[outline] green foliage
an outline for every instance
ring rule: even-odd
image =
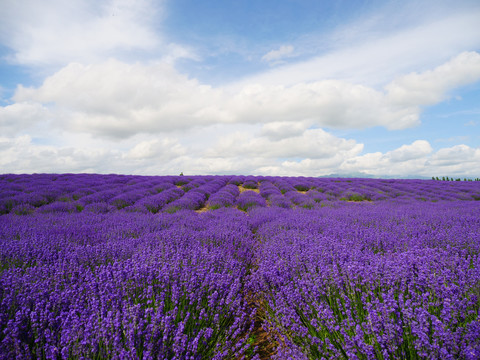
[[[462,180],[459,176],[459,178],[452,178],[454,177],[449,178],[448,176],[443,176],[441,179],[441,181],[462,181]],[[463,182],[464,181],[480,181],[480,178],[474,178],[476,179],[468,178],[463,178]],[[440,179],[437,175],[436,177],[432,176],[432,180],[435,180],[440,181]]]
[[[168,213],[172,214],[178,211],[179,209],[180,211],[180,207],[178,206],[172,206],[168,207],[165,211]]]
[[[306,209],[313,209],[314,207],[314,205],[310,203],[306,204],[305,203],[302,207]]]
[[[255,355],[255,351],[254,344],[256,340],[256,338],[255,334],[253,334],[249,336],[246,342],[249,347],[245,353],[245,357],[246,359],[250,359],[254,357]]]
[[[188,185],[185,185],[181,187],[182,189],[185,193],[189,191],[194,188],[194,187],[187,184]]]
[[[370,201],[370,199],[368,197],[355,193],[345,196],[340,198],[340,200],[345,201],[352,201],[356,202],[365,201]]]
[[[128,206],[129,205],[125,200],[121,199],[114,199],[116,200],[112,201],[112,205],[114,206],[119,210],[124,208]]]
[[[303,185],[295,185],[294,188],[298,191],[307,191],[311,189],[307,186]]]
[[[17,215],[27,215],[33,213],[34,209],[33,207],[28,205],[24,205],[24,206],[17,207],[14,209],[14,213]]]
[[[247,212],[249,209],[258,205],[256,202],[249,202],[243,205],[238,205],[237,208],[242,211]]]
[[[177,180],[173,183],[177,186],[180,186],[188,184],[189,181],[188,180],[178,179],[180,180]]]
[[[431,289],[426,289],[420,285],[415,287],[413,291],[403,288],[400,283],[388,286],[384,284],[365,284],[346,277],[344,286],[340,287],[333,282],[323,287],[324,291],[313,293],[303,291],[301,287],[297,288],[305,302],[301,301],[294,308],[297,315],[295,328],[302,327],[307,330],[309,336],[299,336],[297,332],[285,328],[285,333],[292,342],[298,346],[307,354],[309,359],[337,358],[340,353],[344,359],[348,359],[346,348],[346,335],[350,338],[357,336],[360,331],[366,344],[372,346],[376,359],[422,359],[415,346],[417,339],[412,332],[410,320],[401,311],[403,301],[413,300],[427,293],[429,301],[440,305],[428,307],[428,311],[432,316],[440,317],[443,310],[443,300]],[[368,304],[385,304],[384,293],[393,292],[395,301],[389,303],[390,311],[388,315],[388,320],[404,325],[399,346],[386,353],[380,344],[382,340],[368,328],[369,319],[378,314],[370,314]],[[451,322],[448,326],[459,331],[478,317],[477,311],[473,311],[466,315],[458,316],[458,322]],[[277,314],[267,305],[267,312],[271,321],[282,327],[281,316]],[[326,319],[324,315],[318,312],[318,308],[327,308],[332,315],[331,319]],[[369,358],[359,346],[356,355],[360,360]],[[465,295],[466,300],[475,299],[478,294],[474,292]],[[474,310],[475,300],[470,308]]]

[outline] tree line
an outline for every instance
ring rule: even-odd
[[[432,176],[432,180],[441,181],[462,181],[462,179],[460,178],[455,178],[451,177],[449,178],[448,176],[444,176],[441,178],[440,178],[437,176]],[[463,181],[480,181],[480,178],[470,179],[472,178],[466,179],[468,178],[464,178]]]

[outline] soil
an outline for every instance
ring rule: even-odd
[[[257,193],[260,193],[260,190],[258,188],[254,189],[245,188],[241,185],[238,185],[238,188],[240,192],[241,193],[245,191],[253,191]]]
[[[263,320],[265,313],[262,304],[265,301],[251,292],[249,292],[246,296],[247,303],[249,308],[257,310],[254,322],[254,326],[253,331],[250,335],[254,340],[252,345],[254,348],[257,347],[257,352],[260,357],[260,359],[265,360],[270,359],[276,352],[277,347],[278,343],[269,332],[264,329],[263,324],[264,320]]]

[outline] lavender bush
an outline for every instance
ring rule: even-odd
[[[216,209],[224,207],[232,207],[235,202],[236,197],[240,194],[238,186],[232,184],[228,184],[216,192],[211,195],[208,200],[208,207],[211,209]]]
[[[263,239],[258,252],[259,266],[252,276],[252,285],[257,293],[262,293],[266,323],[281,345],[277,358],[286,358],[293,349],[300,358],[364,358],[368,359],[407,358],[477,359],[480,355],[480,326],[478,319],[480,288],[480,248],[478,206],[444,203],[440,206],[412,204],[397,206],[386,204],[377,207],[363,205],[361,209],[343,206],[335,209],[314,211],[286,212],[280,217],[259,227],[256,234]]]
[[[248,190],[243,192],[237,197],[236,204],[238,208],[239,209],[245,211],[258,206],[266,206],[267,204],[263,197],[262,197],[257,193],[256,192],[251,190]]]
[[[0,358],[117,358],[214,358],[221,359],[240,355],[249,347],[244,338],[251,330],[253,312],[247,311],[246,302],[242,296],[246,271],[251,266],[253,237],[239,213],[220,213],[209,221],[186,214],[158,217],[117,213],[102,215],[89,214],[23,217],[3,217],[1,232],[2,245]]]
[[[51,174],[22,175],[0,174],[0,359],[302,359],[480,359],[480,182],[456,181],[226,176],[141,176],[78,174]]]

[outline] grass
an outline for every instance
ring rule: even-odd
[[[341,197],[340,200],[345,201],[361,202],[362,201],[371,201],[371,199],[366,196],[358,194],[354,193],[356,194],[350,194],[347,196]]]

